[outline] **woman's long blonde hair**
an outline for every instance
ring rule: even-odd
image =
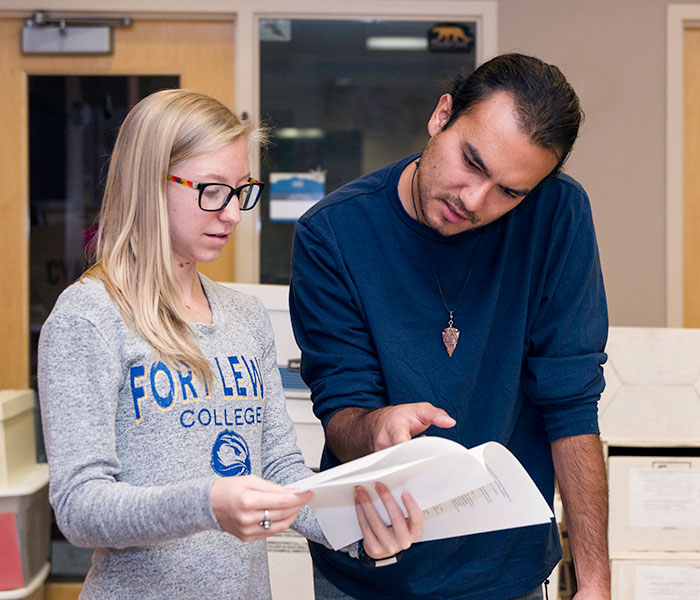
[[[258,133],[250,122],[239,120],[227,107],[209,96],[188,90],[174,89],[160,91],[146,97],[133,107],[122,124],[111,158],[99,221],[95,264],[83,275],[97,277],[103,281],[107,291],[120,308],[124,320],[155,348],[157,355],[169,365],[182,369],[184,363],[204,380],[211,382],[212,370],[194,336],[183,308],[182,297],[173,274],[166,196],[166,176],[172,167],[189,158],[217,150],[242,136],[249,140]]]

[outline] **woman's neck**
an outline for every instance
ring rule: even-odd
[[[180,263],[176,262],[174,265],[174,275],[179,288],[185,311],[190,322],[211,323],[212,319],[211,309],[197,272],[195,263]]]

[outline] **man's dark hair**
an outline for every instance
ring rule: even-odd
[[[452,114],[444,128],[448,127],[460,116],[468,112],[497,92],[510,92],[514,97],[516,116],[523,132],[533,144],[551,151],[559,158],[553,173],[559,172],[570,154],[584,116],[576,93],[558,68],[535,57],[514,53],[497,56],[481,65],[468,75],[459,75],[453,82],[449,93],[452,97]]]

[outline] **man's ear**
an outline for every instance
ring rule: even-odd
[[[450,94],[443,94],[440,98],[437,105],[428,122],[428,131],[430,136],[432,137],[441,131],[450,118],[452,113],[452,98]]]

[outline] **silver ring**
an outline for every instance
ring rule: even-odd
[[[272,527],[272,523],[269,518],[269,512],[266,508],[264,511],[264,515],[263,519],[259,524],[263,529],[268,530]]]

